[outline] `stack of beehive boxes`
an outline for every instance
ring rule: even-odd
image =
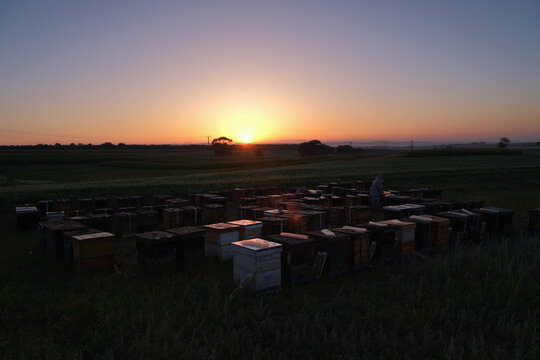
[[[232,259],[233,255],[231,245],[232,242],[239,241],[239,227],[240,226],[226,223],[217,223],[203,226],[206,230],[205,243],[205,253],[206,257],[214,257],[223,260]]]

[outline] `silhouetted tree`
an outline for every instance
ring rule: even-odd
[[[213,150],[215,155],[225,156],[226,155],[231,155],[232,153],[232,147],[230,146],[233,141],[232,139],[223,136],[212,140],[212,148]]]
[[[336,150],[338,154],[351,154],[354,152],[354,148],[350,145],[341,145],[337,146]]]
[[[498,144],[498,148],[506,148],[510,142],[510,140],[506,137],[501,137],[499,142]]]
[[[319,155],[330,154],[334,152],[333,148],[325,144],[323,144],[318,140],[310,140],[312,141],[302,143],[299,145],[298,150],[301,156],[306,156]]]

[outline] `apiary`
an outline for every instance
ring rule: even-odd
[[[214,224],[206,225],[204,227],[206,231],[205,242],[205,253],[206,257],[213,257],[218,258],[221,260],[228,260],[232,258],[233,254],[232,255],[231,243],[239,240],[239,226],[226,223],[218,223]]]
[[[324,229],[325,230],[308,232],[307,235],[316,241],[316,246],[318,251],[323,251],[327,253],[326,261],[323,270],[331,275],[339,275],[348,272],[349,266],[349,257],[350,237],[344,233],[336,232],[330,230]]]
[[[251,280],[247,284],[247,288],[254,292],[265,292],[281,288],[281,256],[283,245],[258,238],[253,239],[245,240],[232,243],[233,255],[233,279],[236,284],[242,283],[246,277],[251,276]]]
[[[33,229],[37,228],[39,221],[40,215],[39,211],[37,207],[32,205],[19,205],[15,207],[17,223],[17,227],[20,229]]]
[[[370,231],[370,235],[372,244],[375,243],[375,248],[372,261],[377,262],[386,263],[395,261],[396,257],[396,228],[387,224],[379,222],[371,222],[360,225]]]
[[[239,227],[239,241],[256,238],[260,238],[262,235],[263,222],[259,221],[250,220],[244,219],[228,222],[229,224],[238,225]]]
[[[73,255],[73,264],[75,271],[80,272],[91,273],[105,271],[109,272],[112,271],[114,251],[114,235],[107,232],[98,232],[100,233],[95,233],[76,235],[71,237],[72,241]]]
[[[112,215],[104,213],[102,214],[93,214],[89,215],[89,217],[91,221],[91,226],[104,232],[111,232],[112,230]]]
[[[205,232],[204,228],[195,226],[184,226],[166,230],[166,232],[173,233],[176,237],[176,258],[183,264],[189,266],[195,266],[204,262],[205,258]]]
[[[174,207],[169,207],[162,210],[162,223],[165,229],[166,228],[171,228],[183,226],[183,216],[184,212],[182,209]]]
[[[187,206],[182,208],[184,216],[184,225],[188,226],[195,226],[202,225],[202,214],[203,208],[202,208],[198,206]]]
[[[464,209],[462,210],[457,210],[441,212],[436,214],[437,216],[449,219],[450,221],[450,226],[452,229],[450,237],[450,244],[456,244],[474,242],[480,240],[481,235],[480,233],[483,220],[483,215]]]
[[[113,233],[120,237],[125,237],[137,233],[137,214],[133,212],[118,212],[113,215]]]
[[[262,235],[264,236],[272,234],[279,234],[287,230],[288,226],[288,222],[286,219],[275,216],[267,216],[256,219],[262,222],[263,226],[262,227]]]
[[[203,204],[203,210],[202,214],[203,218],[203,224],[210,224],[214,223],[223,222],[225,217],[225,212],[226,210],[224,206],[220,204]]]
[[[72,237],[77,235],[90,234],[101,233],[102,231],[97,229],[87,228],[82,229],[62,231],[60,235],[62,243],[63,249],[63,255],[62,259],[65,264],[72,266],[73,262],[73,252]]]
[[[71,200],[69,199],[57,199],[56,202],[56,209],[59,211],[65,212],[65,213],[71,210]]]
[[[189,201],[185,199],[175,198],[171,199],[167,199],[166,202],[166,208],[181,208],[189,205]]]
[[[513,216],[514,212],[513,210],[496,207],[483,207],[474,211],[484,215],[487,223],[486,229],[488,234],[490,238],[495,239],[503,237],[509,237],[513,236],[514,232],[513,227]]]
[[[536,208],[536,209],[529,210],[529,234],[532,235],[538,233],[539,229],[540,208]]]
[[[366,229],[361,227],[345,226],[346,227],[332,229],[333,232],[343,234],[349,236],[350,240],[348,254],[348,268],[352,271],[357,270],[369,265],[369,251],[371,243],[370,238],[370,233]]]
[[[315,251],[315,240],[311,239],[307,236],[298,236],[282,235],[288,233],[270,235],[266,238],[271,241],[284,245],[281,255],[281,269],[282,283],[287,284],[299,284],[307,282],[312,279],[312,268]]]
[[[46,221],[39,223],[41,243],[46,255],[59,259],[63,259],[63,253],[64,247],[62,242],[61,233],[64,231],[84,229],[86,227],[78,222],[62,219],[49,219]]]
[[[152,231],[136,234],[137,247],[137,258],[138,264],[149,270],[159,272],[173,268],[176,262],[176,236],[172,233],[160,231]]]
[[[143,209],[139,209],[134,212],[137,217],[137,232],[148,232],[156,230],[159,222],[159,213],[155,210]]]
[[[391,220],[382,221],[379,223],[385,223],[396,228],[396,256],[401,257],[406,256],[412,254],[415,250],[415,235],[416,223],[408,221],[403,221],[395,219]]]

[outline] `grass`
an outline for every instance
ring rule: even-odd
[[[15,180],[0,187],[1,212],[0,259],[0,352],[5,359],[62,359],[163,358],[218,359],[228,358],[445,359],[536,359],[540,357],[538,335],[540,287],[536,280],[540,271],[540,237],[523,236],[468,248],[454,249],[440,256],[410,263],[376,267],[372,270],[333,278],[259,297],[245,293],[231,302],[227,297],[234,288],[231,263],[209,262],[199,268],[182,269],[161,277],[135,272],[88,276],[78,275],[40,254],[36,232],[16,231],[12,205],[17,202],[37,199],[138,193],[147,195],[165,192],[180,195],[208,190],[245,186],[278,185],[284,187],[335,180],[370,179],[379,172],[386,175],[385,189],[418,186],[441,187],[446,198],[480,198],[488,204],[515,209],[518,230],[526,225],[526,210],[540,206],[540,165],[538,152],[523,151],[523,155],[411,158],[401,156],[300,158],[290,154],[268,154],[267,163],[256,164],[257,159],[236,159],[252,165],[230,165],[235,159],[211,159],[221,165],[214,168],[196,158],[190,162],[196,170],[142,170],[155,157],[157,163],[189,162],[193,154],[172,154],[173,159],[162,153],[147,154],[143,151],[129,155],[136,164],[139,157],[142,165],[134,168],[101,166],[109,159],[98,151],[93,161],[57,164],[59,174],[54,176],[40,163],[17,164],[3,165],[1,174]],[[86,177],[66,174],[64,181],[60,175],[73,170],[83,171],[94,166],[97,172],[86,171]],[[132,176],[128,174],[147,171],[148,176]],[[105,175],[117,171],[118,177]]]

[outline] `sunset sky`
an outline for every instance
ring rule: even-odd
[[[540,0],[369,1],[257,1],[18,1],[0,1],[0,144],[75,143],[205,143],[208,137],[230,136],[235,142],[294,142],[316,139],[324,141],[496,141],[503,135],[514,141],[540,141]]]

